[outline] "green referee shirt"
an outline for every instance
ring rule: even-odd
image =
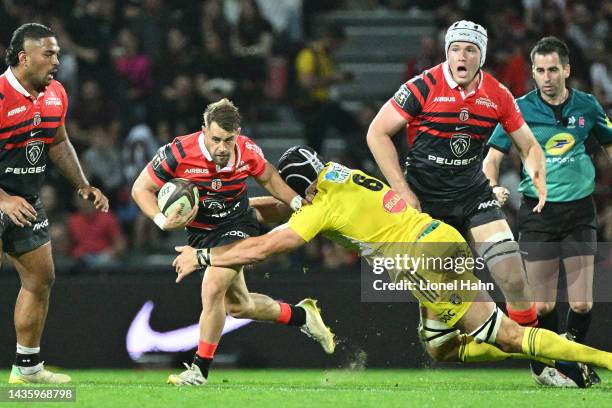
[[[593,163],[585,151],[585,141],[591,134],[604,146],[612,143],[612,123],[594,96],[571,88],[570,95],[562,105],[554,106],[547,103],[541,98],[537,89],[516,100],[525,120],[545,153],[547,176],[548,202],[565,202],[581,199],[593,193],[595,186],[595,171]],[[511,140],[502,127],[498,125],[487,143],[491,146],[505,153],[509,152],[512,144]],[[518,190],[528,197],[537,198],[538,194],[528,174],[523,168],[520,184]]]

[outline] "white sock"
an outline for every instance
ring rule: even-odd
[[[19,354],[36,354],[40,353],[40,347],[27,347],[23,346],[18,343],[17,342],[16,348],[16,352]]]

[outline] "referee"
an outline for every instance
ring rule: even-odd
[[[570,73],[568,46],[556,37],[544,37],[531,50],[532,72],[537,88],[517,100],[525,119],[545,153],[548,194],[546,204],[540,214],[530,211],[537,202],[538,194],[528,174],[523,169],[519,189],[523,196],[519,216],[519,241],[524,251],[528,277],[534,293],[540,327],[558,332],[558,317],[556,309],[557,285],[561,259],[566,273],[570,309],[567,316],[567,337],[578,342],[583,342],[591,321],[594,256],[596,252],[596,212],[592,196],[595,186],[595,168],[585,149],[585,141],[592,135],[612,156],[612,123],[594,96],[565,86]],[[510,151],[511,141],[502,128],[498,125],[488,143],[490,148],[482,167],[502,204],[508,197],[510,191],[497,184],[500,164],[504,155]],[[563,379],[548,371],[555,370],[537,363],[531,364],[535,381],[541,385],[564,386]],[[599,379],[591,369],[591,379],[595,384]]]

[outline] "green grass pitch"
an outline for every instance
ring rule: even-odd
[[[545,389],[534,384],[527,369],[436,369],[347,371],[341,370],[213,370],[208,384],[202,387],[176,388],[165,384],[167,376],[179,369],[159,371],[131,370],[61,370],[73,376],[77,401],[61,403],[12,403],[0,402],[0,408],[15,406],[56,407],[60,406],[77,407],[165,407],[198,407],[245,408],[268,407],[278,408],[291,407],[374,407],[378,408],[395,407],[495,407],[538,407],[603,407],[612,405],[612,373],[599,370],[604,384],[586,390],[570,389]],[[4,382],[8,379],[9,371],[4,370],[0,372]],[[10,387],[3,383],[0,388]]]

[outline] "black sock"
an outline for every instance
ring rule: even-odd
[[[33,367],[39,364],[40,362],[40,355],[39,353],[33,354],[24,354],[16,353],[15,361],[14,365],[21,367]]]
[[[538,327],[546,329],[554,332],[558,332],[558,328],[559,320],[556,305],[548,314],[544,315],[538,315]],[[538,361],[532,360],[531,359],[530,364],[533,372],[537,375],[541,374],[546,365]]]
[[[201,357],[196,354],[195,354],[194,358],[193,363],[194,364],[199,367],[202,373],[205,378],[208,378],[209,371],[211,364],[213,360],[212,358],[205,358]]]
[[[591,322],[591,311],[584,313],[578,313],[571,309],[571,306],[568,311],[567,318],[567,331],[573,338],[576,342],[583,343],[585,337]]]
[[[306,322],[306,311],[302,307],[298,307],[293,305],[290,305],[291,311],[291,315],[289,320],[287,324],[293,326],[303,326]]]

